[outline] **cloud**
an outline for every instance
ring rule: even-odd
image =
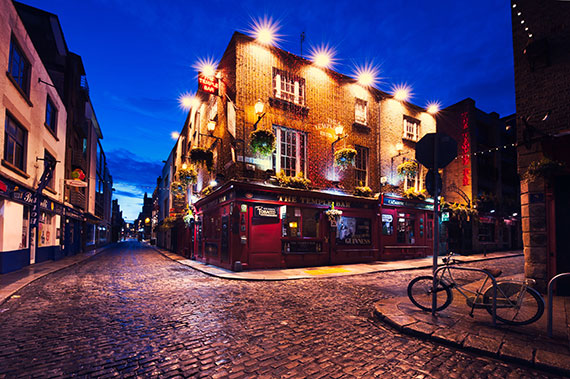
[[[144,184],[148,186],[152,186],[156,183],[156,179],[161,173],[163,166],[162,162],[144,159],[125,149],[116,149],[106,153],[107,160],[111,174],[116,182],[120,182],[140,184]]]

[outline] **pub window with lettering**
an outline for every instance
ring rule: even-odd
[[[276,173],[283,171],[286,176],[295,176],[299,173],[305,174],[306,160],[306,134],[302,132],[278,126],[273,127],[276,138],[276,149],[273,156],[273,167]]]
[[[371,220],[367,218],[347,217],[342,216],[337,223],[336,238],[336,243],[340,245],[369,245],[372,243],[371,228]]]
[[[273,88],[275,97],[289,102],[301,105],[305,105],[305,80],[291,73],[273,67]]]

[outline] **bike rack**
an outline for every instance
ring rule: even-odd
[[[553,286],[555,282],[559,279],[563,277],[570,277],[570,273],[562,273],[555,276],[549,281],[547,289],[548,293],[548,298],[547,321],[547,332],[549,337],[553,337],[553,330],[552,332],[553,326],[552,314],[553,308]]]
[[[445,269],[453,269],[457,270],[470,271],[481,272],[488,276],[492,280],[493,288],[493,310],[492,314],[493,326],[496,326],[496,307],[497,287],[497,283],[495,277],[486,270],[482,269],[464,267],[446,266],[438,267],[434,273],[434,280],[437,276],[437,273]],[[432,315],[435,315],[435,311],[438,306],[432,307]],[[435,298],[435,289],[433,295]]]

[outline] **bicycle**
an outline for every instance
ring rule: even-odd
[[[496,318],[504,323],[512,325],[526,325],[538,321],[544,312],[545,303],[541,295],[531,286],[536,282],[530,278],[523,281],[509,280],[497,282],[496,287],[497,294],[496,299]],[[489,274],[495,278],[501,275],[503,271],[496,269],[467,269],[471,271],[479,271],[486,274],[486,278],[478,289],[474,291],[466,288],[467,284],[463,285],[458,284],[452,273],[453,268],[459,269],[455,260],[451,257],[454,253],[450,253],[447,257],[443,257],[443,268],[440,269],[441,275],[436,271],[436,292],[437,302],[436,311],[440,311],[448,307],[453,299],[452,287],[466,298],[466,304],[472,308],[469,314],[472,318],[474,309],[484,309],[493,316],[493,284],[485,288],[490,279]],[[421,276],[413,279],[409,284],[407,290],[408,296],[414,305],[423,310],[432,312],[433,276]]]

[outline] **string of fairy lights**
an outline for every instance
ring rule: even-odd
[[[520,18],[520,24],[524,29],[524,30],[527,34],[529,39],[533,38],[533,34],[530,30],[528,25],[523,17],[523,15],[522,11],[515,1],[512,5],[513,12],[517,15],[516,16]]]

